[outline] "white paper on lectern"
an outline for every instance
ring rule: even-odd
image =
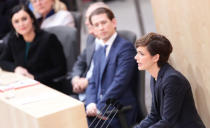
[[[38,84],[39,84],[39,82],[31,79],[25,79],[27,80],[23,80],[12,83],[8,85],[0,86],[0,91],[2,92],[12,89],[17,89],[25,87],[32,86]]]
[[[57,95],[54,93],[44,92],[46,93],[41,93],[38,95],[27,97],[25,98],[13,99],[13,101],[15,104],[22,105],[33,103],[45,100],[52,98],[55,98]]]

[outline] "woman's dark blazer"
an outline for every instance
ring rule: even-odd
[[[166,64],[159,70],[157,81],[153,78],[151,80],[152,101],[152,105],[151,112],[136,128],[205,128],[205,127],[198,114],[194,102],[190,84],[189,83],[185,77],[168,64]]]
[[[6,45],[6,47],[3,52],[0,58],[0,65],[4,70],[13,71],[17,66],[21,66],[27,69],[30,73],[34,75],[35,79],[49,86],[53,85],[54,84],[53,79],[57,77],[61,76],[65,74],[67,70],[66,67],[66,61],[61,43],[58,40],[56,36],[47,32],[39,30],[41,31],[37,32],[34,40],[30,45],[30,46],[27,59],[25,62],[25,50],[26,44],[21,35],[17,39],[17,36],[11,33],[10,36],[9,40]]]

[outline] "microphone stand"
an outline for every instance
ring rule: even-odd
[[[105,114],[113,103],[114,105],[116,101],[115,99],[109,99],[106,101],[106,105],[102,108],[102,112],[105,110],[105,111],[102,115],[101,117],[101,111],[97,112],[97,115],[93,120],[89,126],[89,128],[91,128],[92,124],[93,125],[97,118],[101,119],[97,122],[96,126],[98,126],[99,122],[104,118],[107,118],[104,116]],[[104,109],[106,108],[106,110]]]

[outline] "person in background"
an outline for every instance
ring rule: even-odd
[[[12,26],[12,30],[9,35],[8,43],[6,44],[5,49],[2,54],[0,58],[0,64],[1,68],[5,70],[14,72],[21,75],[28,77],[28,78],[37,80],[44,84],[57,89],[57,83],[54,83],[53,80],[55,78],[63,75],[67,72],[66,66],[66,62],[62,46],[55,35],[46,32],[39,29],[37,22],[33,14],[27,6],[21,4],[16,6],[11,10],[10,19]]]
[[[79,101],[80,100],[84,102],[85,100],[85,91],[87,87],[88,83],[88,79],[92,76],[92,71],[94,66],[93,61],[93,57],[94,53],[98,48],[100,46],[100,42],[99,40],[94,33],[94,30],[89,22],[89,17],[92,12],[98,8],[105,7],[105,8],[109,8],[105,3],[101,2],[98,2],[91,4],[88,8],[85,15],[85,24],[88,30],[89,35],[88,35],[86,44],[86,48],[84,50],[80,55],[74,65],[71,74],[70,72],[71,78],[71,82],[73,90],[74,93],[78,94]]]
[[[94,64],[93,73],[89,81],[88,86],[86,90],[86,111],[88,118],[89,126],[96,116],[98,117],[100,113],[104,113],[103,107],[106,106],[106,101],[110,99],[114,99],[118,102],[124,106],[132,106],[132,109],[127,111],[125,115],[128,125],[132,126],[135,122],[137,113],[137,105],[133,90],[133,86],[135,86],[132,82],[132,78],[136,70],[136,63],[134,58],[136,51],[132,43],[120,37],[116,31],[116,21],[115,17],[113,13],[110,9],[104,8],[99,8],[93,11],[89,17],[89,21],[93,28],[96,33],[97,37],[102,40],[102,46],[95,52],[93,60],[94,60]],[[110,124],[110,128],[122,128],[122,127],[117,116],[113,118]],[[94,124],[93,127],[97,125]],[[97,127],[99,127],[103,124],[99,124],[101,125]],[[103,123],[102,121],[99,123]]]
[[[155,33],[149,33],[136,41],[136,45],[137,53],[135,57],[138,64],[138,70],[146,70],[152,75],[150,84],[152,93],[152,102],[151,111],[149,115],[138,125],[134,128],[205,128],[205,127],[197,112],[195,105],[191,88],[190,84],[186,78],[182,74],[176,70],[167,62],[171,52],[173,48],[169,40],[165,36]]]
[[[9,10],[19,3],[19,1],[17,0],[0,0],[0,26],[1,24],[0,31],[0,55],[1,55],[4,49],[5,45],[7,41],[7,36],[6,36],[9,32],[11,30],[9,22]]]
[[[1,24],[0,31],[0,39],[1,39],[10,31],[9,20],[9,15],[8,17],[9,13],[9,10],[19,3],[19,1],[17,0],[1,0],[0,3],[0,20],[1,18],[0,23]]]
[[[66,4],[59,0],[55,0],[54,7],[55,12],[57,12],[61,10],[68,10]]]
[[[74,20],[72,15],[67,9],[63,3],[62,3],[58,0],[30,0],[31,4],[32,4],[34,13],[40,16],[41,17],[37,17],[38,20],[41,28],[45,28],[49,27],[60,26],[60,25],[65,26],[74,27],[75,25]]]

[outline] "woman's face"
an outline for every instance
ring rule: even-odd
[[[13,15],[11,21],[12,19],[12,24],[16,32],[23,36],[28,34],[34,31],[33,21],[28,13],[23,10],[21,10],[19,11]]]
[[[151,56],[151,55],[147,49],[147,47],[139,46],[137,49],[137,53],[135,57],[136,60],[138,64],[138,69],[141,70],[147,70],[147,71],[155,64],[157,64],[157,56],[155,55],[156,56]]]
[[[52,10],[54,2],[54,0],[31,0],[31,2],[36,12],[37,12],[43,16],[44,17]]]

